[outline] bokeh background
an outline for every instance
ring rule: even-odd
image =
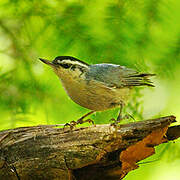
[[[18,127],[45,124],[65,123],[76,119],[89,111],[71,101],[66,94],[58,79],[52,70],[43,64],[38,59],[39,57],[51,60],[60,55],[67,55],[74,56],[88,63],[114,63],[127,66],[145,72],[156,73],[157,75],[153,79],[156,88],[141,88],[136,90],[125,110],[132,115],[137,120],[159,117],[174,114],[180,121],[180,11],[180,0],[174,0],[90,0],[41,0],[37,1],[33,0],[29,1],[25,0],[1,0],[0,3],[0,130]],[[129,180],[143,179],[150,180],[168,179],[180,180],[180,144],[177,140],[175,143],[164,144],[156,148],[157,154],[145,161],[138,170],[132,172],[124,179]],[[109,123],[109,119],[117,115],[119,109],[115,109],[93,115],[90,117],[98,124]]]

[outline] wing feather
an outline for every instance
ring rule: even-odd
[[[114,87],[118,88],[136,86],[149,86],[154,87],[154,86],[150,80],[149,78],[152,76],[156,75],[155,74],[145,73],[141,73],[129,68],[127,68],[123,66],[111,64],[98,64],[94,65],[91,65],[89,70],[86,74],[87,81],[88,80],[95,80],[105,84],[110,87]]]

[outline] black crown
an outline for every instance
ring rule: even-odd
[[[88,66],[89,64],[86,63],[74,57],[70,56],[57,56],[53,61],[54,64],[58,64],[58,61],[69,60],[73,61],[77,61]]]

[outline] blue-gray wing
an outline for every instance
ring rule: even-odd
[[[140,73],[134,70],[123,66],[111,64],[94,64],[96,65],[91,65],[89,71],[87,71],[86,75],[86,79],[89,80],[95,80],[101,82],[105,84],[109,87],[114,87],[118,88],[136,86],[145,86],[143,85],[149,86],[153,86],[152,82],[149,79],[149,77],[154,75],[155,74],[141,73]]]

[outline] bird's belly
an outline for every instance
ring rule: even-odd
[[[90,82],[89,84],[83,83],[78,83],[78,82],[75,84],[71,84],[71,86],[68,86],[66,83],[66,87],[64,84],[64,87],[66,91],[72,100],[78,104],[88,109],[96,111],[101,111],[117,107],[118,106],[123,102],[124,103],[126,102],[129,96],[130,89],[128,88],[111,88],[107,87],[103,84],[94,82]]]

